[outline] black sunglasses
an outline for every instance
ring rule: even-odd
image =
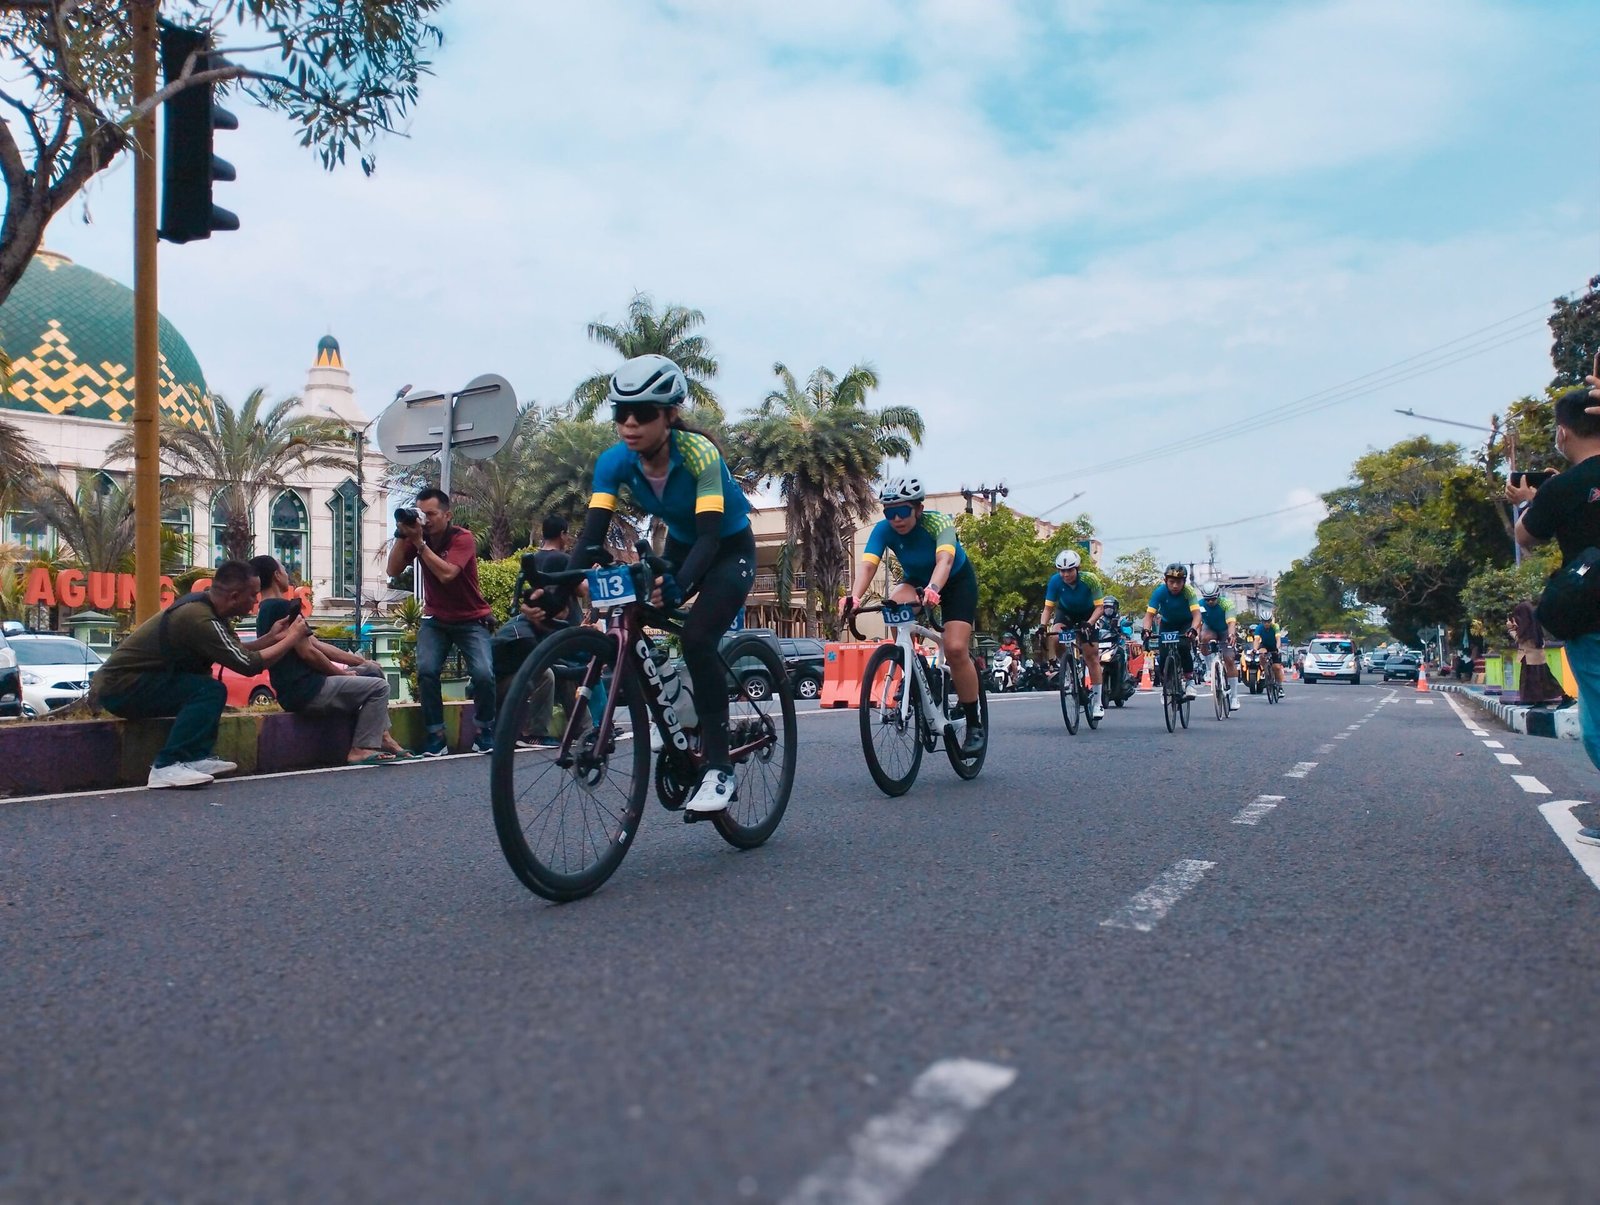
[[[653,403],[639,402],[635,403],[613,403],[613,421],[618,424],[624,423],[631,417],[639,426],[647,425],[655,421],[662,413],[665,408]]]

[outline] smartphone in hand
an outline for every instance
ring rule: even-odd
[[[1553,470],[1545,469],[1543,470],[1515,471],[1509,474],[1511,484],[1518,487],[1528,485],[1537,489],[1558,474]]]
[[[299,618],[303,609],[303,605],[302,600],[298,598],[288,600],[288,616],[291,620]]]

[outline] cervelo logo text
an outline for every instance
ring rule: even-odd
[[[689,746],[688,740],[682,730],[677,714],[665,698],[665,684],[658,672],[652,656],[652,647],[647,639],[641,637],[636,645],[636,652],[643,666],[645,675],[655,688],[656,695],[663,708],[663,713],[674,747],[687,752]]]

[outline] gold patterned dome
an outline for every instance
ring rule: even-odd
[[[111,278],[82,267],[56,252],[40,250],[0,308],[0,345],[11,357],[11,380],[0,394],[0,409],[40,412],[56,416],[131,421],[134,405],[134,292]],[[159,402],[163,415],[197,428],[209,427],[210,417],[205,381],[196,357],[178,330],[163,317],[159,319]]]

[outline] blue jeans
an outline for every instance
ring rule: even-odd
[[[1591,633],[1566,642],[1565,646],[1568,663],[1577,682],[1579,698],[1579,717],[1584,748],[1593,764],[1600,770],[1600,633]]]
[[[220,719],[226,700],[226,689],[220,681],[205,674],[168,672],[138,674],[127,693],[101,696],[101,705],[113,714],[129,719],[175,717],[166,741],[152,762],[155,768],[209,758],[214,750]]]
[[[423,722],[430,732],[438,733],[444,731],[444,713],[440,677],[444,661],[452,645],[461,652],[466,662],[473,689],[476,722],[480,732],[490,732],[494,725],[496,697],[490,631],[482,622],[448,623],[424,617],[417,636],[417,671]]]

